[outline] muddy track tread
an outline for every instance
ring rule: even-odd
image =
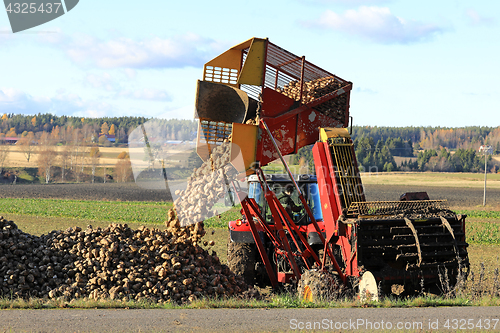
[[[340,293],[339,282],[338,278],[334,275],[326,271],[322,271],[313,269],[311,270],[306,270],[302,275],[300,280],[298,284],[297,291],[299,298],[302,299],[307,286],[310,288],[312,295],[312,301],[327,300],[333,300],[338,298]]]
[[[235,274],[243,277],[246,283],[253,286],[255,279],[256,250],[255,245],[248,243],[236,243],[231,241],[228,236],[227,257],[227,264],[231,271]]]

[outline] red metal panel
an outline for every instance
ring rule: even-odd
[[[268,127],[276,141],[282,155],[287,155],[295,152],[296,136],[296,118],[292,117],[280,122],[276,123]],[[261,166],[267,165],[270,162],[280,158],[274,147],[271,140],[268,135],[262,124],[259,124],[261,134],[258,142],[257,149],[256,160],[259,161]]]
[[[273,288],[277,288],[277,279],[273,271],[271,263],[268,257],[259,235],[252,216],[249,209],[247,199],[245,199],[241,202],[242,206],[243,212],[251,228],[252,234],[254,238],[255,243],[263,261],[265,265],[266,270],[270,279]]]
[[[290,283],[293,278],[295,277],[294,274],[281,272],[277,272],[277,278],[278,282],[283,283]]]
[[[345,274],[352,276],[359,276],[358,261],[357,254],[358,256],[357,247],[357,241],[354,245],[354,250],[351,246],[350,239],[357,239],[354,229],[350,224],[346,229],[345,235],[341,235],[338,239],[336,243],[340,247],[345,263]]]
[[[313,109],[307,109],[293,116],[289,116],[288,109],[293,105],[294,101],[287,97],[270,89],[266,88],[264,97],[266,98],[261,115],[266,122],[269,128],[278,144],[282,155],[286,155],[296,153],[301,147],[312,144],[319,139],[319,127],[339,127],[343,126],[343,122],[331,118]],[[278,158],[278,156],[273,147],[270,139],[261,124],[261,135],[258,144],[257,155],[256,157],[262,167],[270,162]],[[274,118],[267,118],[270,116],[274,116]]]
[[[297,150],[304,146],[312,144],[319,140],[319,128],[330,127],[341,127],[342,123],[331,118],[319,112],[312,109],[308,109],[298,115],[297,134],[297,145],[296,143]]]
[[[320,192],[320,197],[327,238],[329,239],[338,232],[337,227],[337,220],[341,213],[341,207],[337,185],[335,181],[335,176],[332,164],[328,162],[328,157],[330,153],[328,145],[326,142],[317,142],[313,148],[313,153],[319,190]]]
[[[301,273],[296,261],[286,234],[280,219],[280,215],[278,211],[277,205],[281,205],[277,199],[275,194],[271,191],[267,191],[264,196],[268,204],[275,222],[275,227],[287,258],[294,274],[296,278],[296,282],[300,280]]]
[[[261,117],[274,117],[287,111],[288,111],[295,102],[294,100],[272,89],[265,87],[262,94],[262,98],[264,102],[262,105]]]

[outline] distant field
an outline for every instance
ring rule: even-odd
[[[37,167],[38,154],[35,149],[30,158],[30,162],[27,161],[24,154],[21,150],[20,146],[13,145],[8,147],[10,152],[7,158],[5,167],[19,167],[23,168],[32,167]],[[128,148],[106,147],[98,147],[102,155],[99,162],[101,166],[114,167],[117,161],[117,156],[123,151],[128,152]],[[55,146],[56,151],[61,151],[63,147],[61,146]]]
[[[368,185],[405,185],[432,186],[447,187],[470,188],[484,188],[484,174],[480,173],[442,173],[420,172],[392,172],[390,173],[362,173],[362,183]],[[491,188],[500,189],[500,174],[487,174],[487,188]]]
[[[114,167],[118,160],[117,158],[120,153],[124,151],[130,154],[132,158],[136,157],[135,164],[139,165],[148,166],[147,160],[143,160],[144,148],[112,147],[98,147],[101,154],[99,162],[101,167]],[[38,152],[35,149],[30,158],[30,162],[28,162],[20,146],[14,145],[8,146],[9,152],[5,166],[6,167],[19,168],[37,167]],[[171,147],[164,147],[164,151],[169,161],[168,165],[177,165],[186,161],[189,155],[193,150],[195,148],[189,147],[179,150],[176,145]],[[64,148],[61,146],[54,146],[55,150],[59,152]],[[86,147],[87,151],[89,151],[91,147]]]

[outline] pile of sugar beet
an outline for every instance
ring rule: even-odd
[[[144,299],[159,302],[185,303],[204,297],[221,297],[238,296],[249,298],[260,296],[256,290],[248,288],[242,277],[232,273],[227,266],[222,264],[214,251],[210,254],[199,245],[205,232],[201,221],[209,215],[206,207],[211,207],[224,196],[224,183],[234,178],[235,174],[229,164],[230,145],[226,142],[213,150],[211,155],[188,179],[187,189],[181,192],[174,204],[179,213],[174,208],[168,211],[165,231],[143,227],[133,230],[126,225],[113,224],[103,229],[88,227],[85,231],[78,227],[70,228],[65,231],[55,231],[39,237],[22,232],[14,222],[0,218],[0,296],[27,298],[32,297],[73,299],[77,298],[137,300]]]
[[[146,299],[157,302],[188,303],[198,298],[209,297],[248,296],[252,294],[241,277],[234,275],[227,266],[222,264],[214,251],[210,254],[198,244],[205,233],[202,222],[187,227],[181,228],[173,210],[168,213],[167,230],[151,229],[143,227],[133,230],[126,225],[112,224],[104,229],[88,226],[86,230],[77,227],[40,236],[30,235],[19,230],[15,223],[0,217],[0,295],[5,297],[24,298],[34,297],[45,298],[60,298],[70,300],[75,298],[137,300]]]

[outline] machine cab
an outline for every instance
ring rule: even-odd
[[[295,205],[302,208],[300,211],[292,212],[291,217],[296,224],[301,225],[305,225],[311,222],[298,197],[298,193],[295,189],[293,184],[288,175],[278,174],[268,174],[266,179],[269,186],[279,199],[285,195],[284,193],[287,188],[293,189],[291,197]],[[321,208],[320,197],[317,183],[317,179],[315,175],[302,174],[297,177],[296,182],[313,213],[315,219],[320,222],[323,218]],[[274,223],[271,212],[264,197],[264,191],[261,186],[256,175],[252,175],[248,177],[248,196],[256,201],[267,223]]]

